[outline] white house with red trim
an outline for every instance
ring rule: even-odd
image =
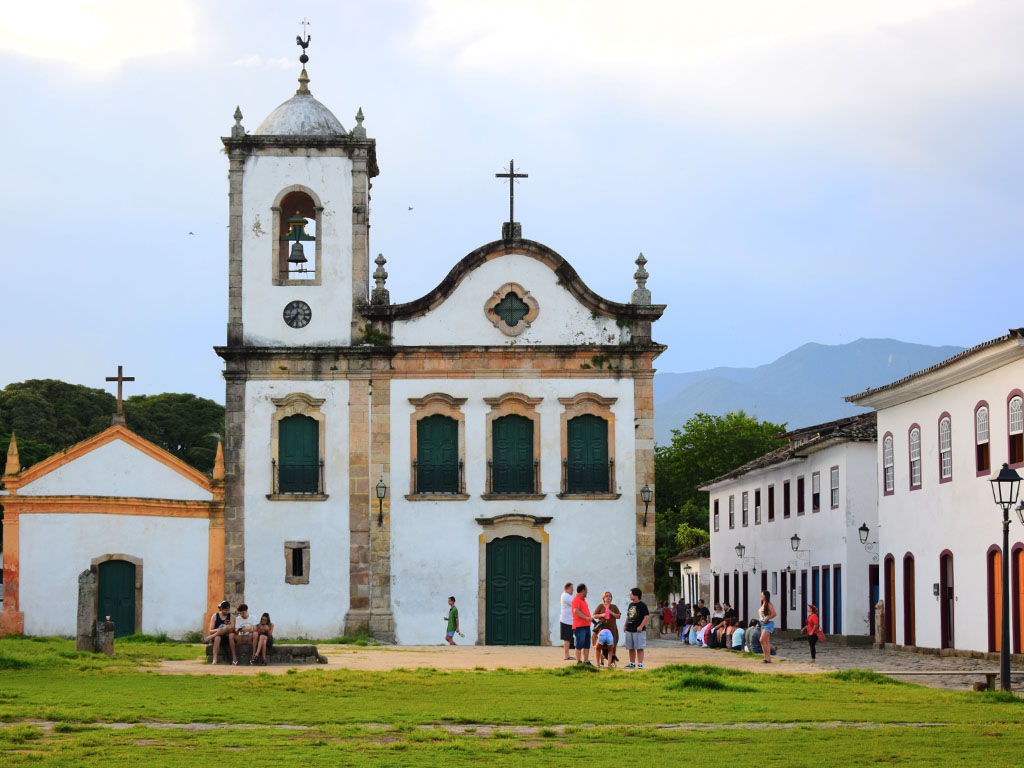
[[[875,415],[867,413],[785,433],[785,445],[701,486],[710,494],[710,603],[730,603],[742,620],[756,617],[762,589],[770,592],[778,614],[776,629],[799,629],[806,620],[807,603],[816,603],[825,633],[863,636],[873,632],[873,610],[877,589],[877,565],[872,566],[872,548],[860,542],[859,527],[877,528],[877,504],[875,484]]]
[[[879,539],[882,556],[882,592],[885,599],[884,638],[899,645],[995,652],[1000,650],[1001,604],[1002,512],[993,502],[989,479],[1005,463],[1024,470],[1024,329],[1012,329],[1005,335],[979,345],[938,364],[893,383],[845,398],[852,403],[876,408],[879,438],[877,448]],[[1024,532],[1013,514],[1010,532],[1011,634],[1012,652],[1021,653],[1024,628]]]

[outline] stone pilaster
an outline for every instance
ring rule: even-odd
[[[362,339],[364,323],[361,308],[368,303],[370,274],[369,265],[369,196],[368,149],[364,146],[359,146],[353,149],[351,156],[353,164],[352,177],[352,344]]]
[[[372,412],[370,433],[371,447],[371,471],[369,477],[370,484],[373,489],[380,478],[389,487],[382,505],[376,499],[375,490],[372,494],[370,533],[370,632],[377,639],[393,642],[395,638],[394,618],[391,606],[390,500],[395,491],[392,485],[390,474],[390,377],[386,377],[384,371],[375,371],[371,386]],[[387,359],[381,359],[382,366],[390,365]]]
[[[11,503],[4,511],[3,539],[3,572],[4,598],[0,615],[0,636],[19,635],[24,632],[24,613],[19,610],[19,515]]]
[[[635,488],[637,585],[642,591],[649,604],[654,595],[655,528],[656,522],[655,507],[657,500],[657,493],[646,511],[646,528],[644,524],[645,508],[639,490],[646,484],[655,489],[654,454],[654,440],[653,369],[635,372],[634,380]]]
[[[244,458],[245,414],[245,372],[231,372],[229,362],[229,370],[225,373],[226,387],[225,437],[224,446],[224,469],[225,473],[223,535],[224,549],[223,572],[225,594],[221,597],[235,605],[243,599],[245,586],[244,513]]]
[[[351,634],[369,629],[370,615],[370,510],[369,506],[370,486],[369,473],[370,465],[370,380],[368,371],[363,375],[350,377],[349,392],[349,489],[348,500],[350,544],[349,561],[350,574],[349,593],[350,604],[345,619],[345,634]]]
[[[246,154],[241,149],[229,149],[229,156],[229,282],[227,340],[228,345],[239,345],[243,343],[242,306],[242,184]]]

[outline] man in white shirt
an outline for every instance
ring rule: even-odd
[[[573,582],[566,582],[561,598],[560,621],[560,636],[563,642],[564,652],[564,660],[572,660],[569,651],[575,648],[572,626],[572,611],[571,607],[573,596]]]

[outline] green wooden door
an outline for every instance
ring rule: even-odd
[[[135,597],[136,565],[130,562],[118,560],[112,560],[100,564],[98,570],[98,618],[103,621],[108,615],[115,625],[115,638],[135,634]]]
[[[438,414],[423,419],[417,422],[417,493],[457,493],[459,489],[458,466],[458,424],[454,419]]]
[[[279,424],[279,448],[278,452],[279,486],[279,493],[319,493],[319,426],[316,420],[307,416],[298,414],[281,420]]]
[[[540,607],[541,603],[540,554],[540,543],[523,537],[511,536],[491,541],[486,548],[486,645],[540,645]]]
[[[533,471],[533,422],[529,419],[516,415],[508,415],[495,420],[492,426],[492,493],[530,493],[534,492]]]
[[[608,446],[608,421],[588,413],[567,421],[567,492],[572,493],[607,493],[609,489]]]

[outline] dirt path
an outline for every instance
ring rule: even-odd
[[[561,647],[513,646],[392,646],[358,647],[342,645],[319,645],[318,649],[328,660],[327,665],[272,665],[265,667],[251,667],[242,660],[238,666],[219,664],[212,667],[203,660],[165,661],[155,670],[167,674],[256,674],[263,671],[281,675],[288,669],[354,669],[370,671],[384,671],[399,668],[430,668],[450,670],[482,668],[498,669],[558,668],[575,662],[564,661]],[[765,665],[760,658],[751,658],[730,652],[684,647],[676,643],[649,642],[644,669],[652,669],[671,663],[708,664],[762,673],[816,673],[822,671],[813,665],[776,659],[775,663]],[[626,652],[621,648],[618,653],[620,659],[619,670],[628,660]]]

